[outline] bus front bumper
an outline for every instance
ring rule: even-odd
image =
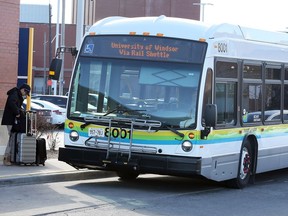
[[[71,165],[77,168],[85,168],[103,170],[107,170],[116,171],[126,169],[133,169],[141,174],[146,173],[161,174],[166,175],[187,176],[191,176],[200,175],[201,169],[201,158],[194,157],[174,156],[165,155],[157,154],[150,154],[136,153],[132,152],[129,160],[128,161],[129,156],[127,153],[115,152],[110,152],[108,158],[105,150],[89,148],[69,147],[66,146],[65,148],[59,148],[59,152],[58,159]]]

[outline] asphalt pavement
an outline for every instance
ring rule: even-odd
[[[11,185],[32,184],[46,183],[55,182],[67,181],[82,180],[90,179],[103,178],[114,177],[116,173],[112,172],[100,171],[84,169],[78,170],[64,162],[58,161],[58,159],[46,159],[45,166],[41,165],[37,166],[38,165],[17,165],[5,166],[1,160],[0,165],[0,187]]]

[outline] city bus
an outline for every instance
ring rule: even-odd
[[[143,174],[153,174],[192,177],[200,176],[219,182],[223,182],[234,188],[243,188],[253,182],[256,174],[288,167],[288,34],[255,29],[226,23],[210,25],[194,20],[162,16],[156,17],[138,17],[134,18],[116,17],[108,17],[95,23],[85,35],[77,55],[69,89],[69,97],[67,107],[67,116],[64,129],[64,147],[59,149],[59,159],[79,169],[83,168],[113,171],[123,180],[132,180]]]

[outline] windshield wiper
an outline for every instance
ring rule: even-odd
[[[174,133],[182,138],[184,137],[184,134],[180,132],[174,128],[167,125],[168,124],[163,123],[163,126],[170,130],[170,131]]]
[[[116,112],[120,114],[127,113],[131,113],[143,111],[147,111],[143,109],[134,110],[128,109],[123,108],[122,105],[118,104],[116,108],[104,114],[103,116],[106,116],[112,113],[115,113]]]
[[[128,113],[134,113],[142,111],[147,111],[143,109],[139,110],[141,109],[137,110],[125,109],[120,105],[119,104],[116,108],[104,114],[103,116],[106,116],[112,113],[116,112],[121,114]],[[80,125],[80,127],[82,130],[89,125],[93,123],[91,122],[85,122],[84,124]],[[151,116],[145,115],[141,116],[143,117],[148,118]],[[138,114],[139,116],[139,113]]]
[[[90,122],[85,122],[84,124],[80,125],[80,127],[82,130],[86,128],[84,127],[86,127],[92,123]]]

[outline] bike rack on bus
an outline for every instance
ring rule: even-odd
[[[122,118],[114,117],[98,116],[93,117],[86,117],[85,120],[88,123],[108,123],[109,137],[108,135],[107,140],[103,139],[97,135],[90,137],[85,141],[85,145],[89,147],[103,149],[107,151],[106,155],[106,159],[108,159],[111,152],[124,153],[128,153],[128,162],[131,158],[132,151],[133,152],[149,153],[156,154],[158,149],[155,147],[140,145],[133,145],[133,132],[136,130],[135,127],[136,126],[141,128],[138,130],[145,130],[151,133],[157,131],[152,128],[159,128],[163,124],[159,121],[140,119]],[[113,125],[116,125],[115,128],[118,126],[118,128],[130,128],[129,144],[121,143],[121,141],[111,141],[111,134]]]

